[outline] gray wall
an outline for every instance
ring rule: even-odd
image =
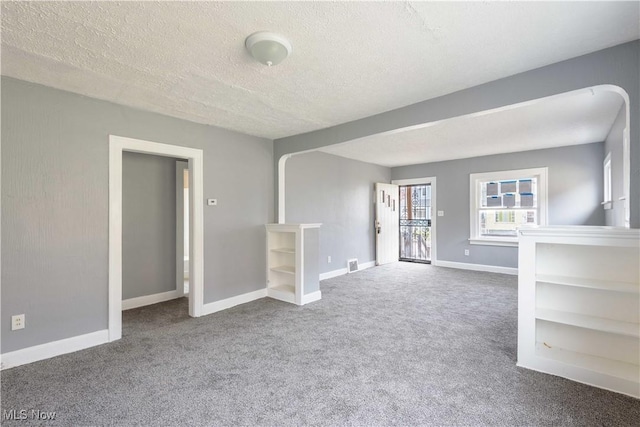
[[[612,184],[612,209],[605,210],[606,220],[606,225],[615,226],[625,226],[625,221],[624,202],[618,199],[624,196],[623,171],[623,139],[624,137],[623,132],[625,125],[625,116],[626,112],[625,108],[621,108],[605,142],[605,156],[611,152]]]
[[[436,200],[437,210],[446,212],[444,217],[437,217],[436,247],[438,260],[517,268],[517,248],[480,245],[470,245],[468,241],[470,234],[470,194],[469,173],[476,173],[542,167],[548,167],[548,213],[550,225],[604,225],[604,210],[601,205],[603,185],[602,180],[602,164],[604,157],[604,143],[591,144],[457,160],[394,168],[392,170],[392,179],[403,179],[429,177],[437,177]],[[463,255],[465,248],[470,250],[470,256]]]
[[[2,76],[2,178],[1,182],[2,222],[2,334],[1,352],[5,352],[101,330],[107,329],[108,270],[108,134],[204,149],[204,197],[218,198],[218,206],[204,208],[204,302],[208,303],[263,288],[266,282],[265,239],[264,223],[273,222],[273,146],[272,141],[134,109]],[[10,332],[10,315],[26,313],[26,329]],[[240,258],[243,268],[234,268]]]
[[[351,160],[319,152],[314,152],[294,156],[286,162],[286,223],[322,223],[320,230],[320,256],[319,263],[320,273],[346,268],[346,259],[358,258],[360,263],[375,261],[375,244],[373,230],[374,213],[373,198],[373,183],[378,182],[390,182],[391,172],[389,168]],[[327,256],[332,256],[332,263],[327,263]]]
[[[123,152],[122,234],[122,289],[123,299],[151,295],[176,289],[176,159],[145,154]]]
[[[319,254],[320,230],[317,228],[311,228],[303,230],[304,236],[304,275],[303,279],[304,283],[303,295],[310,294],[319,290],[319,266],[318,261],[320,257]],[[316,262],[311,258],[316,257]]]
[[[631,111],[631,227],[640,229],[640,78],[640,41],[635,41],[533,70],[384,113],[318,131],[280,139],[274,141],[274,159],[276,163],[283,154],[317,148],[404,127],[458,116],[601,84],[611,84],[620,86],[629,94]]]

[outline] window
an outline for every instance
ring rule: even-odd
[[[612,209],[612,181],[611,158],[611,153],[608,153],[603,163],[603,168],[604,186],[603,184],[604,192],[604,198],[603,203],[604,209]]]
[[[547,225],[547,168],[528,169],[470,174],[470,244],[478,244],[508,246],[517,246],[517,231],[521,226],[542,225]]]

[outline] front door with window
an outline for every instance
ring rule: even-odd
[[[399,241],[400,249],[399,257],[401,261],[406,261],[427,263],[431,263],[431,188],[430,184],[423,184],[419,185],[399,186],[400,196],[400,217],[399,221],[400,231]]]

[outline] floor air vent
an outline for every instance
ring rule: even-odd
[[[352,273],[358,271],[358,260],[356,259],[349,259],[348,261],[347,259],[348,269],[348,273]]]

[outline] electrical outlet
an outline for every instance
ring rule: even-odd
[[[327,256],[327,263],[331,263],[331,256]]]
[[[11,330],[15,330],[24,329],[25,327],[25,314],[21,314],[19,315],[15,315],[11,317],[12,323]]]
[[[444,211],[439,210],[438,212],[437,210],[437,216],[442,217],[444,216]]]
[[[465,249],[464,251],[464,255],[467,256],[469,256],[470,251],[468,250],[470,249]]]

